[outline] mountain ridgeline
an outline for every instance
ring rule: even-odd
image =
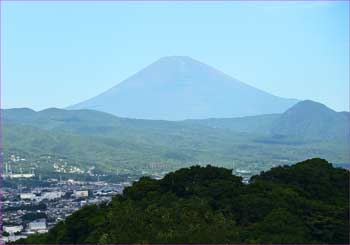
[[[349,139],[350,135],[350,112],[337,112],[320,103],[310,100],[306,100],[298,103],[281,114],[274,114],[237,118],[218,119],[196,120],[191,120],[194,122],[209,126],[229,129],[242,132],[255,132],[267,134],[278,137],[292,136],[299,139],[321,139],[338,138]]]
[[[2,120],[6,123],[12,123],[40,128],[48,130],[61,131],[68,131],[76,133],[99,134],[108,133],[119,128],[131,130],[140,130],[144,129],[153,130],[165,128],[169,130],[194,126],[201,126],[214,129],[224,129],[242,133],[255,133],[269,135],[294,136],[313,139],[332,138],[345,138],[349,136],[350,112],[336,112],[320,103],[309,100],[305,100],[298,103],[281,114],[271,114],[231,118],[222,118],[194,119],[179,121],[152,120],[134,119],[117,117],[107,113],[93,110],[68,110],[53,108],[46,109],[38,112],[27,108],[9,109],[2,110]]]
[[[160,180],[143,177],[124,190],[123,194],[115,196],[110,203],[98,206],[94,205],[86,206],[59,223],[46,234],[34,235],[16,242],[20,244],[84,244],[88,243],[115,244],[189,244],[194,243],[235,244],[239,243],[306,244],[349,244],[349,171],[332,167],[327,161],[317,158],[304,161],[291,166],[280,166],[252,177],[251,182],[246,185],[241,182],[241,177],[234,176],[229,169],[207,166],[208,167],[193,166],[170,173]]]
[[[292,99],[287,99],[275,96],[241,82],[207,65],[188,57],[178,56],[171,56],[162,58],[105,92],[97,96],[67,108],[69,109],[89,109],[101,111],[113,114],[122,117],[145,119],[179,120],[190,119],[221,118],[246,116],[275,113],[281,113],[299,101]]]
[[[266,162],[271,162],[275,159],[288,159],[292,161],[298,161],[310,157],[320,157],[328,159],[336,163],[349,163],[349,112],[336,112],[318,103],[310,101],[302,101],[281,114],[271,114],[236,118],[232,118],[174,121],[133,119],[121,118],[102,112],[90,110],[65,110],[52,108],[37,112],[29,109],[14,109],[2,110],[3,134],[3,143],[5,152],[21,152],[27,155],[39,155],[51,154],[69,158],[79,163],[82,167],[88,163],[106,171],[114,171],[118,168],[137,169],[147,166],[151,163],[162,163],[166,169],[174,169],[198,162],[220,162],[230,167],[233,159],[246,162],[253,162],[263,155]]]
[[[350,112],[336,112],[322,104],[310,100],[306,100],[295,105],[284,113],[274,122],[271,130],[273,134],[284,135],[293,135],[301,137],[318,138],[316,137],[330,138],[334,137],[338,138],[345,137],[349,139],[350,135],[349,133],[350,125]]]

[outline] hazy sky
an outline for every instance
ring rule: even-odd
[[[70,2],[2,2],[1,50],[2,80],[2,108],[25,107],[40,109],[51,107],[64,107],[82,101],[100,93],[116,84],[162,56],[175,55],[186,55],[215,67],[237,79],[278,96],[319,101],[336,110],[349,110],[349,2],[254,2],[247,2]]]

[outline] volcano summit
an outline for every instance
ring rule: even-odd
[[[85,101],[69,107],[68,109],[91,109],[106,112],[122,117],[145,119],[179,120],[190,119],[219,118],[235,117],[283,112],[295,104],[297,100],[278,97],[248,85],[233,78],[207,65],[188,57],[182,56],[169,56],[160,59],[103,93]]]

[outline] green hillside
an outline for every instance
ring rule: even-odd
[[[336,139],[349,139],[350,135],[350,112],[336,112],[322,104],[310,100],[306,100],[298,103],[280,116],[273,124],[271,130],[273,134],[294,136],[305,139],[319,138],[327,139],[331,138]]]
[[[27,109],[11,109],[2,111],[3,131],[3,142],[5,155],[18,152],[27,157],[31,164],[36,164],[41,171],[53,171],[52,166],[48,166],[44,161],[36,163],[38,158],[44,155],[50,155],[68,159],[71,164],[79,166],[84,169],[94,166],[105,172],[114,172],[121,171],[125,173],[136,172],[165,172],[196,164],[204,165],[209,164],[230,167],[234,164],[238,167],[251,169],[253,173],[268,169],[275,165],[296,161],[312,157],[322,157],[336,163],[349,163],[349,142],[343,138],[307,139],[296,136],[275,136],[269,133],[268,128],[279,118],[279,114],[240,118],[179,121],[143,120],[120,118],[106,113],[90,110],[70,111],[58,109],[49,109],[38,112]]]
[[[349,244],[349,172],[343,169],[333,168],[331,164],[321,159],[311,159],[291,166],[277,167],[254,177],[249,185],[243,185],[240,178],[231,174],[231,170],[209,166],[205,167],[195,166],[170,173],[160,180],[144,177],[124,190],[123,194],[113,198],[112,202],[99,206],[86,206],[58,224],[46,234],[32,236],[25,240],[18,240],[19,244],[25,243],[32,244],[40,243],[47,244],[105,243],[110,244],[149,243],[153,244],[162,243],[168,244],[201,243],[211,244],[257,243],[338,244]]]
[[[272,126],[277,119],[282,115],[280,114],[266,114],[268,115],[249,116],[245,117],[233,118],[216,118],[197,120],[188,120],[185,122],[195,124],[202,125],[214,128],[228,129],[236,132],[240,132],[260,134],[269,134]]]

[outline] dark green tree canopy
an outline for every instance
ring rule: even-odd
[[[248,185],[242,184],[242,178],[232,175],[232,170],[210,166],[205,167],[195,166],[170,173],[160,180],[143,177],[125,190],[122,195],[115,196],[109,204],[87,206],[76,212],[45,234],[31,236],[27,239],[18,241],[18,243],[58,243],[62,244],[83,243],[169,243],[174,244],[187,243],[214,243],[218,244],[237,243],[310,243],[349,244],[349,172],[343,169],[334,168],[326,160],[315,158],[289,166],[277,167],[253,177]]]

